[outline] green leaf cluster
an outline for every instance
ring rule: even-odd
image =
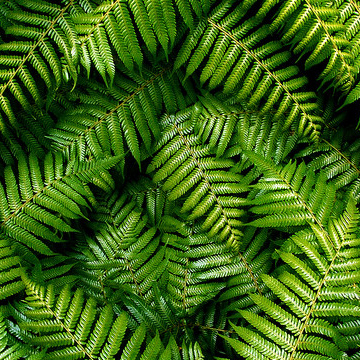
[[[234,359],[271,360],[360,360],[360,137],[358,132],[360,87],[360,3],[355,0],[49,0],[0,0],[0,360],[96,360],[230,360]]]

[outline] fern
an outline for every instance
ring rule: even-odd
[[[12,247],[11,249],[10,243],[6,238],[2,238],[0,243],[1,247],[0,253],[1,261],[1,277],[0,279],[1,283],[0,300],[3,300],[24,290],[24,285],[21,279],[22,270],[19,256],[15,255]]]
[[[189,0],[13,0],[0,3],[0,360],[28,359],[213,360],[254,359],[360,359],[359,255],[360,151],[357,124],[359,120],[360,6],[356,0],[317,1],[313,0]]]
[[[255,226],[293,226],[304,225],[309,221],[322,226],[327,222],[331,214],[331,209],[335,200],[335,192],[332,186],[326,184],[326,177],[321,173],[317,176],[310,170],[307,169],[304,163],[297,166],[295,162],[290,162],[283,167],[277,166],[266,160],[256,154],[249,152],[245,152],[252,162],[264,172],[265,176],[253,187],[260,192],[254,196],[254,199],[249,199],[248,203],[254,206],[249,210],[257,214],[272,214],[255,220],[251,224]]]
[[[230,160],[224,159],[214,159],[211,155],[209,146],[197,146],[197,135],[191,134],[193,119],[189,123],[183,121],[187,118],[180,113],[174,120],[164,120],[171,123],[164,130],[164,144],[160,143],[162,148],[155,156],[147,171],[149,173],[157,169],[152,180],[157,183],[163,181],[163,191],[169,191],[169,200],[173,201],[188,193],[187,198],[181,209],[182,212],[191,212],[187,218],[193,220],[206,215],[207,217],[202,226],[203,230],[208,231],[211,238],[217,234],[220,240],[226,241],[228,245],[236,247],[242,234],[239,228],[242,224],[239,219],[243,212],[237,208],[244,200],[234,195],[247,191],[247,186],[241,184],[241,176],[235,172],[227,172],[223,170],[233,167],[234,163]]]
[[[267,26],[257,27],[257,22],[252,18],[245,21],[241,28],[232,28],[232,24],[242,17],[243,8],[240,6],[227,17],[222,16],[228,9],[228,2],[225,2],[224,6],[220,6],[208,19],[201,21],[193,34],[181,48],[175,64],[175,68],[182,66],[189,58],[186,73],[187,77],[193,73],[203,62],[209,50],[213,49],[200,75],[200,81],[204,83],[209,80],[209,88],[212,89],[223,83],[224,94],[236,92],[239,99],[247,102],[250,108],[261,105],[262,111],[266,112],[274,107],[278,108],[275,118],[280,117],[286,113],[286,126],[294,122],[298,125],[299,133],[303,133],[315,139],[320,128],[321,119],[317,113],[318,109],[317,105],[313,100],[316,95],[312,92],[299,91],[307,82],[306,77],[297,77],[298,71],[296,66],[285,66],[291,54],[283,50],[281,44],[275,41],[269,41],[264,45],[256,47],[256,45],[264,41],[268,35]],[[239,90],[238,83],[244,83]]]
[[[75,28],[79,36],[81,52],[81,62],[89,75],[92,63],[105,81],[112,84],[115,73],[115,53],[128,70],[133,71],[135,67],[142,69],[144,59],[149,58],[148,51],[154,59],[158,55],[160,45],[167,58],[174,46],[179,40],[178,32],[182,32],[183,25],[193,28],[197,17],[201,17],[209,11],[211,0],[204,1],[164,0],[147,1],[142,0],[125,2],[120,1],[104,2],[91,12],[77,14],[72,18],[75,24]]]
[[[179,87],[179,78],[175,76],[170,76],[165,68],[155,72],[143,70],[143,75],[133,78],[119,77],[114,80],[114,86],[109,90],[98,84],[86,83],[88,93],[78,95],[82,105],[69,112],[50,133],[56,148],[67,154],[75,152],[73,156],[85,155],[97,158],[102,157],[104,153],[108,155],[124,156],[128,149],[140,166],[141,156],[140,145],[141,141],[150,152],[151,138],[159,139],[160,129],[157,117],[164,103],[169,111],[173,111],[179,106],[185,106],[186,100],[180,90],[174,94],[171,89]],[[190,86],[185,86],[185,90],[191,90]],[[102,101],[98,96],[102,93]],[[99,107],[99,102],[104,105]]]
[[[82,265],[76,272],[80,277],[80,281],[84,283],[84,289],[100,299],[109,299],[114,291],[121,290],[134,293],[149,301],[153,299],[152,286],[160,277],[165,269],[166,263],[164,256],[164,249],[159,249],[160,240],[155,228],[145,229],[147,220],[136,207],[133,202],[128,202],[122,195],[111,208],[112,224],[103,221],[94,226],[95,237],[86,237],[83,245],[79,246],[77,258],[81,261]],[[112,213],[116,206],[117,214]]]

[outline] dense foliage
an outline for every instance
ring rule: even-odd
[[[360,213],[360,138],[358,129],[360,86],[360,2],[353,0],[50,0],[0,0],[0,360],[135,359],[187,360],[194,359],[276,359],[291,360],[360,359]]]

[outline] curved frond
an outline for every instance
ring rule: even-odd
[[[149,151],[153,140],[160,137],[160,126],[158,118],[164,106],[170,113],[186,105],[187,101],[182,92],[178,74],[170,75],[167,68],[147,70],[143,69],[142,75],[125,77],[126,70],[124,75],[115,78],[112,88],[106,89],[103,85],[93,82],[85,82],[84,84],[87,88],[85,93],[74,93],[74,97],[80,101],[80,105],[66,113],[54,129],[50,132],[50,136],[54,143],[54,148],[82,159],[86,156],[93,158],[99,158],[105,155],[124,155],[129,150],[140,166],[141,157],[140,144],[144,144],[146,150]],[[189,83],[185,83],[184,87],[190,96],[192,90]],[[123,171],[125,163],[121,162],[121,168]]]
[[[126,200],[126,196],[120,196],[113,205],[111,201],[103,205],[112,207],[108,209],[111,217],[108,222],[105,218],[99,218],[101,221],[92,225],[94,237],[86,237],[83,244],[77,246],[77,253],[76,257],[80,262],[76,270],[76,275],[80,277],[80,283],[87,292],[97,297],[101,301],[108,301],[114,292],[119,290],[134,293],[150,302],[153,298],[153,286],[159,279],[166,268],[165,249],[160,247],[160,239],[155,227],[146,228],[147,220],[134,202]]]
[[[312,0],[298,1],[289,0],[282,2],[270,26],[271,31],[281,29],[282,39],[285,43],[291,43],[295,54],[309,54],[305,62],[306,67],[309,68],[321,63],[323,70],[319,77],[324,82],[330,82],[330,85],[346,93],[353,88],[358,74],[359,50],[358,42],[360,34],[360,18],[359,5],[354,1],[336,1],[330,4]],[[259,11],[259,15],[264,15],[278,3],[272,0],[266,0]]]
[[[15,254],[14,247],[12,247],[10,241],[1,235],[0,244],[0,271],[1,269],[0,278],[0,300],[4,300],[24,290],[25,286],[21,278],[22,273],[24,270],[21,266],[20,260],[19,256]]]
[[[323,173],[317,175],[303,163],[299,164],[291,161],[283,166],[274,164],[273,162],[253,152],[245,151],[245,153],[254,164],[264,175],[254,187],[258,191],[248,199],[248,205],[253,205],[250,211],[257,214],[264,216],[251,222],[251,225],[262,227],[287,227],[305,225],[309,222],[315,223],[322,227],[328,222],[330,217],[332,208],[335,201],[335,190],[333,185],[327,184],[327,180]]]
[[[192,29],[197,17],[201,17],[210,10],[210,1],[158,0],[139,0],[123,1],[117,0],[112,2],[105,2],[89,13],[78,13],[72,18],[75,24],[75,28],[79,36],[81,51],[81,61],[89,75],[92,62],[106,83],[112,84],[115,72],[116,55],[128,70],[133,71],[135,67],[141,69],[149,51],[153,58],[158,54],[160,45],[167,58],[177,41],[178,29],[182,29],[184,23]]]

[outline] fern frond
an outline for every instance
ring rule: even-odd
[[[358,55],[359,23],[360,17],[359,8],[355,1],[337,1],[330,5],[317,1],[308,0],[301,2],[289,0],[282,3],[269,27],[272,32],[281,28],[283,42],[293,44],[295,54],[302,54],[310,53],[304,64],[308,68],[324,62],[323,69],[319,77],[324,82],[330,82],[330,85],[346,93],[353,88],[357,75],[356,59]],[[259,12],[261,16],[270,10],[277,3],[273,0],[266,1]]]
[[[9,330],[6,324],[6,320],[1,311],[0,312],[0,360],[21,359],[38,360],[45,359],[45,351],[40,352],[32,348],[28,345],[19,341],[14,337],[10,336]]]
[[[258,295],[251,296],[255,303],[268,315],[268,319],[253,314],[247,311],[240,311],[241,315],[253,326],[254,330],[238,326],[232,326],[237,333],[244,341],[231,340],[231,344],[238,353],[250,359],[286,358],[291,359],[302,358],[309,356],[314,359],[338,359],[346,357],[345,351],[349,347],[335,325],[339,318],[349,316],[356,318],[360,316],[360,309],[347,294],[353,292],[353,283],[358,275],[357,267],[342,266],[344,258],[348,258],[350,262],[359,260],[359,240],[356,235],[358,223],[360,218],[354,203],[350,202],[346,210],[340,218],[331,220],[325,230],[317,225],[311,225],[317,241],[312,245],[301,231],[290,238],[302,251],[297,255],[280,252],[280,257],[288,266],[277,279],[265,274],[263,280],[276,296],[279,302],[264,300]],[[254,349],[253,355],[249,355],[249,345]]]
[[[260,251],[269,236],[267,230],[261,230],[258,234],[255,228],[251,227],[245,227],[243,242],[241,245],[238,257],[239,264],[236,273],[232,273],[228,279],[226,288],[219,297],[219,301],[226,303],[226,311],[233,311],[240,308],[248,308],[254,304],[248,294],[255,293],[263,295],[267,293],[261,278],[261,274],[266,274],[272,265],[271,256],[271,249]],[[224,272],[226,275],[226,266],[223,266]]]
[[[297,155],[297,157],[307,157],[310,159],[309,168],[314,171],[322,171],[327,179],[329,179],[334,185],[337,190],[351,185],[360,175],[360,158],[359,154],[360,142],[359,140],[349,141],[344,137],[344,133],[338,131],[335,136],[329,141],[325,139],[321,139],[319,146],[309,146],[304,150],[300,151]]]
[[[58,295],[52,286],[45,288],[38,285],[25,277],[24,281],[27,287],[27,297],[24,305],[20,304],[13,314],[20,328],[17,332],[17,336],[26,338],[30,344],[43,348],[47,348],[46,359],[79,359],[83,358],[104,360],[119,359],[123,360],[138,359],[180,359],[178,347],[172,336],[168,342],[168,346],[164,346],[158,332],[153,337],[147,338],[145,322],[134,328],[127,313],[123,310],[117,317],[109,305],[100,308],[92,298],[85,299],[83,291],[78,288],[74,293],[69,286],[62,287]],[[196,354],[201,352],[198,345],[194,349]],[[133,331],[128,331],[129,327],[133,327]]]
[[[237,195],[248,190],[246,185],[241,184],[242,177],[237,173],[223,170],[231,168],[234,164],[230,159],[217,159],[212,156],[208,145],[200,145],[197,136],[193,134],[193,128],[192,119],[180,113],[170,118],[169,125],[165,128],[163,137],[159,142],[157,147],[158,151],[146,171],[151,173],[157,170],[152,177],[155,183],[163,182],[162,189],[169,192],[168,197],[171,201],[181,198],[184,194],[189,194],[181,209],[182,213],[189,213],[188,220],[193,220],[204,217],[202,228],[207,231],[210,237],[217,236],[221,241],[225,241],[230,246],[237,247],[241,236],[239,228],[243,225],[239,219],[244,212],[238,208],[245,201]]]
[[[10,241],[1,236],[0,245],[0,257],[1,261],[0,270],[0,300],[6,299],[20,292],[25,289],[24,283],[22,282],[21,277],[23,269],[20,264],[20,260],[19,256],[15,255],[14,251],[14,247],[11,247]]]
[[[103,222],[92,225],[94,229],[94,236],[85,238],[84,244],[78,245],[76,258],[80,260],[76,273],[80,276],[80,284],[91,294],[101,301],[107,301],[114,291],[121,289],[134,293],[150,302],[153,298],[153,284],[158,281],[166,267],[166,262],[164,256],[165,249],[159,247],[160,239],[155,228],[146,229],[147,219],[132,201],[128,201],[122,196],[116,201],[119,206],[123,201],[122,207],[114,205],[119,215],[114,217],[119,225]]]
[[[253,226],[287,227],[305,225],[310,222],[323,226],[327,223],[330,217],[332,207],[335,201],[335,189],[331,184],[327,184],[324,174],[315,175],[304,163],[298,164],[291,161],[283,166],[275,165],[272,161],[260,156],[253,152],[245,151],[245,153],[258,169],[264,173],[264,177],[253,187],[259,192],[252,195],[249,199],[249,204],[254,206],[250,209],[254,214],[266,215],[251,222]]]
[[[48,105],[52,100],[54,91],[63,83],[64,73],[76,83],[77,77],[78,46],[72,22],[68,17],[73,3],[69,2],[62,7],[58,5],[43,1],[28,1],[16,0],[17,7],[7,12],[7,17],[14,23],[6,28],[6,32],[11,41],[0,44],[0,63],[2,67],[0,74],[0,106],[4,116],[16,127],[16,120],[15,110],[19,105],[29,112],[32,101],[41,107]],[[42,95],[44,85],[47,89],[48,97]]]
[[[98,158],[108,154],[123,155],[129,150],[140,166],[141,156],[140,146],[141,142],[149,152],[152,141],[160,137],[160,128],[158,117],[164,105],[169,112],[174,112],[178,107],[182,107],[187,101],[181,91],[181,86],[177,74],[170,75],[167,68],[157,70],[147,71],[143,68],[143,76],[128,75],[129,77],[122,76],[114,78],[114,83],[112,89],[107,89],[99,83],[84,83],[87,88],[86,93],[79,93],[78,96],[81,103],[73,110],[68,112],[50,133],[50,137],[54,142],[54,148],[63,152],[78,154],[82,159],[86,156]],[[191,88],[187,82],[183,87],[191,92]],[[121,169],[124,170],[124,162],[121,162]],[[174,94],[173,89],[177,89]]]
[[[17,172],[13,167],[7,166],[4,172],[4,182],[0,184],[1,200],[0,212],[1,216],[1,226],[6,235],[40,253],[51,255],[53,251],[42,241],[58,242],[62,241],[57,234],[60,230],[65,232],[74,231],[62,218],[56,215],[59,213],[66,218],[74,219],[85,216],[82,209],[88,207],[87,197],[93,197],[89,188],[83,183],[94,183],[106,189],[112,185],[104,182],[100,175],[117,163],[118,159],[114,158],[91,162],[80,162],[76,160],[65,163],[61,153],[52,154],[48,153],[42,164],[32,153],[27,159],[23,154],[19,157]]]
[[[125,312],[115,319],[112,309],[108,306],[98,310],[95,302],[91,299],[85,301],[83,293],[79,288],[73,294],[69,287],[63,287],[59,295],[55,297],[55,292],[53,287],[44,288],[24,278],[27,288],[28,297],[26,298],[27,308],[23,309],[23,316],[19,323],[20,329],[25,330],[29,333],[29,341],[35,345],[48,348],[47,359],[77,359],[86,357],[90,359],[112,359],[118,353],[127,325],[127,317]]]
[[[210,5],[209,1],[201,2],[195,0],[188,2],[181,0],[156,0],[150,1],[142,0],[125,2],[117,0],[113,2],[105,2],[89,13],[79,13],[72,18],[75,24],[75,28],[79,37],[82,56],[81,62],[85,67],[89,75],[92,62],[106,83],[112,84],[115,73],[115,64],[116,60],[114,56],[116,54],[128,70],[133,71],[136,65],[141,70],[144,60],[148,57],[147,50],[153,57],[158,56],[159,44],[167,58],[178,39],[178,29],[182,29],[184,23],[192,29],[196,19],[209,11]]]
[[[236,94],[237,98],[247,103],[250,109],[259,107],[265,113],[275,107],[279,110],[275,113],[275,118],[286,116],[285,127],[293,123],[297,125],[299,133],[307,135],[313,140],[318,137],[322,120],[318,113],[318,106],[314,101],[315,93],[304,91],[304,86],[307,82],[306,77],[298,77],[299,69],[295,66],[287,66],[287,62],[290,57],[290,53],[283,51],[281,43],[276,41],[265,41],[268,35],[267,26],[257,27],[257,20],[253,18],[246,20],[237,28],[233,28],[234,24],[244,15],[241,4],[227,18],[222,5],[206,20],[200,21],[196,30],[187,38],[179,52],[175,65],[176,69],[187,63],[186,76],[190,75],[200,67],[201,71],[200,78],[203,83],[209,81],[209,88],[213,89],[222,84],[224,94]]]

